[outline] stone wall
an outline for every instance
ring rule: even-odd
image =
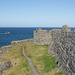
[[[34,43],[37,45],[49,45],[48,52],[48,54],[51,54],[55,56],[56,58],[56,62],[60,68],[60,70],[63,70],[65,74],[66,75],[75,75],[75,30],[73,31],[71,31],[70,27],[69,29],[67,25],[65,25],[60,29],[54,29],[49,31],[40,29],[38,29],[35,31],[34,32]]]
[[[36,29],[38,30],[34,31],[34,43],[37,45],[49,45],[52,40],[51,32],[52,31],[48,30]]]
[[[75,32],[70,30],[67,26],[63,26],[61,30],[62,31],[53,31],[53,37],[54,47],[54,51],[56,59],[56,62],[60,68],[60,69],[64,71],[66,75],[75,75]]]
[[[16,45],[20,43],[24,43],[29,42],[34,40],[32,39],[27,39],[23,40],[13,41],[12,40],[11,45]]]

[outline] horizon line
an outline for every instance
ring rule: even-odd
[[[54,27],[0,27],[1,28],[56,28]],[[75,28],[75,27],[71,27],[67,26],[70,28]],[[63,28],[61,27],[55,27],[58,28]]]

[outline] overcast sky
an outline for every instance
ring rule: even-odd
[[[62,27],[64,25],[68,25],[70,27],[75,27],[75,0],[0,0],[0,27]]]

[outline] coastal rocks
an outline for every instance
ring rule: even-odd
[[[0,48],[0,57],[3,53],[4,54],[13,46],[9,45],[8,46],[4,46]]]
[[[11,62],[9,61],[4,60],[6,59],[1,58],[1,56],[7,52],[11,47],[12,49],[12,45],[7,45],[9,46],[4,46],[0,48],[0,71],[0,75],[2,75],[2,73],[6,70],[7,70],[12,67],[11,64]]]
[[[5,32],[5,34],[10,34],[10,32]]]
[[[11,62],[7,61],[8,62],[4,62],[4,63],[0,65],[0,74],[1,74],[6,70],[7,70],[12,67],[11,64]]]

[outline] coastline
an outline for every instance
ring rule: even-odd
[[[0,59],[1,60],[0,63],[2,63],[2,64],[0,65],[0,75],[2,75],[3,72],[9,69],[12,67],[11,62],[7,60],[6,61],[3,61],[5,59],[1,58],[1,57],[3,54],[6,54],[12,47],[15,47],[17,44],[20,44],[20,43],[25,43],[25,42],[33,41],[33,39],[25,39],[25,40],[11,41],[11,44],[6,46],[3,46],[0,48]],[[3,63],[2,62],[3,62]],[[8,66],[7,66],[8,65]]]
[[[33,41],[33,39],[27,39],[23,40],[13,41],[12,40],[10,45],[0,47],[0,57],[3,53],[4,54],[11,48],[15,46],[20,43],[25,43],[26,42]]]

